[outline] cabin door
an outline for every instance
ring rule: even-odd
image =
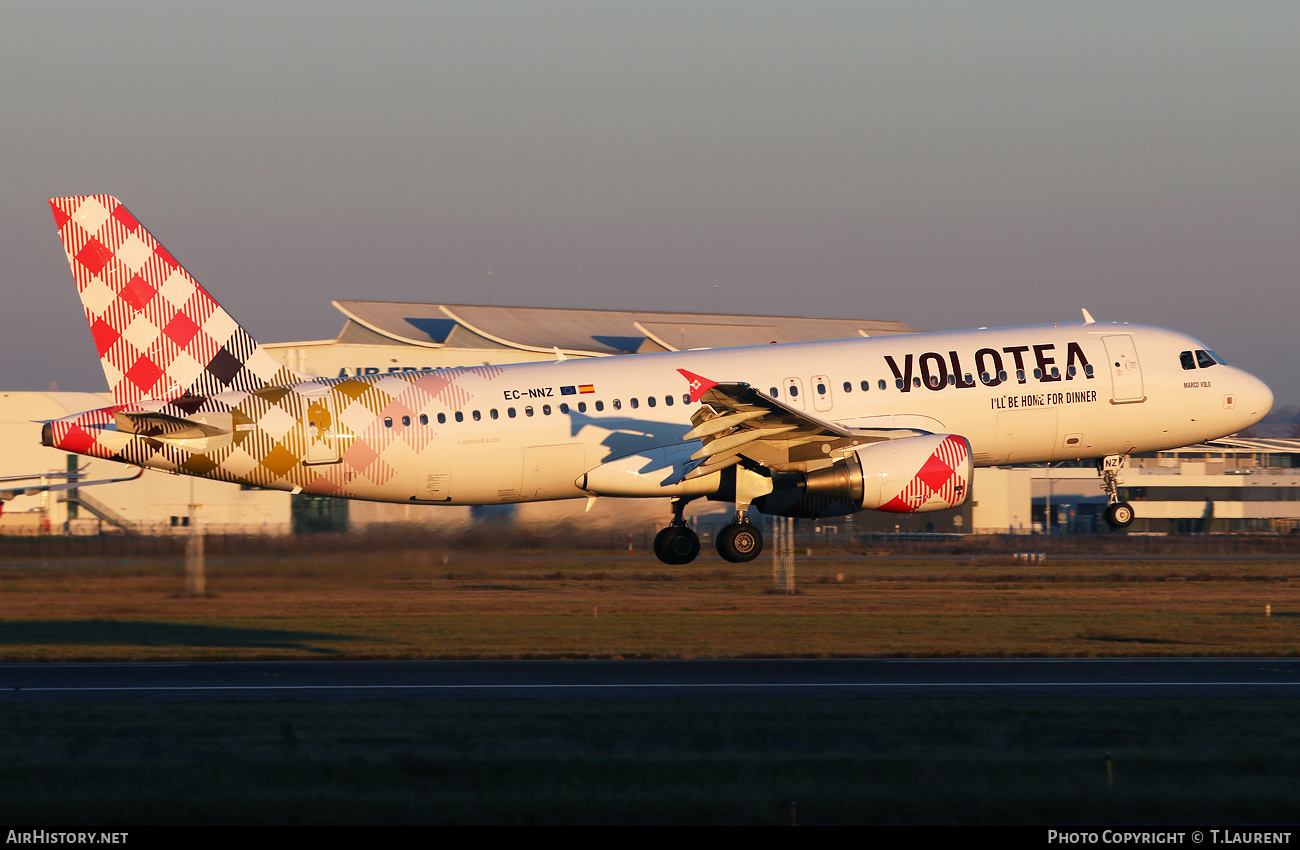
[[[1109,370],[1112,378],[1113,396],[1113,403],[1139,403],[1146,400],[1141,370],[1132,336],[1128,334],[1104,335],[1103,340],[1107,352]]]
[[[305,398],[306,412],[304,419],[306,447],[304,463],[310,465],[338,463],[340,460],[338,435],[334,401],[332,394],[326,394]]]

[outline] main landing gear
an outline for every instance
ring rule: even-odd
[[[721,530],[716,539],[716,548],[722,558],[733,563],[752,562],[763,550],[763,539],[760,530],[748,520],[748,510],[753,500],[772,491],[772,478],[737,466],[736,471],[736,513],[733,521]],[[672,498],[673,519],[670,524],[656,535],[653,546],[656,555],[664,564],[679,565],[689,563],[697,557],[701,548],[698,536],[686,524],[683,513],[689,498]]]
[[[763,548],[763,538],[758,528],[749,521],[747,516],[739,512],[733,522],[722,529],[716,539],[716,549],[725,560],[734,563],[741,563],[751,561],[759,555]]]
[[[679,565],[689,563],[697,557],[701,548],[699,539],[695,532],[686,525],[683,514],[687,499],[673,498],[672,505],[674,517],[669,526],[663,529],[656,535],[653,545],[655,554],[664,564]]]
[[[674,518],[671,524],[658,532],[653,543],[654,552],[661,562],[671,565],[681,565],[692,562],[700,553],[701,545],[697,534],[685,524],[681,514],[685,501],[673,499]],[[746,516],[738,514],[736,519],[721,530],[716,539],[717,550],[724,559],[733,563],[747,562],[757,557],[763,549],[763,538],[758,528],[750,522]]]
[[[1120,482],[1119,473],[1127,459],[1127,455],[1110,455],[1099,460],[1097,466],[1098,472],[1102,479],[1101,488],[1108,496],[1109,504],[1104,513],[1104,519],[1111,528],[1122,529],[1131,525],[1135,517],[1134,510],[1130,504],[1119,500],[1117,489]]]
[[[772,491],[773,483],[771,478],[738,465],[736,469],[736,513],[733,521],[721,530],[716,539],[716,548],[722,558],[733,563],[742,563],[754,560],[763,550],[763,538],[758,528],[749,521],[748,510],[753,500]]]

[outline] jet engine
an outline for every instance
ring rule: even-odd
[[[968,499],[973,473],[973,463],[969,442],[962,436],[937,434],[910,437],[873,443],[857,448],[845,458],[825,467],[810,471],[789,485],[780,481],[772,493],[754,502],[763,513],[799,517],[839,516],[867,509],[903,513],[938,511],[959,507]]]

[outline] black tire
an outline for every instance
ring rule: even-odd
[[[671,565],[680,565],[692,562],[698,555],[701,548],[699,538],[692,529],[682,526],[670,526],[661,530],[656,536],[653,547],[656,555],[663,563]]]
[[[723,528],[716,540],[717,551],[726,560],[733,563],[743,563],[755,559],[763,550],[763,538],[758,528],[749,522],[744,523],[733,523]]]
[[[1113,528],[1121,529],[1129,527],[1135,519],[1135,513],[1131,505],[1126,502],[1117,502],[1107,507],[1104,516],[1106,523]]]

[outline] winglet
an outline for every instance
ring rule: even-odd
[[[1082,308],[1082,312],[1084,319],[1084,324],[1090,324],[1095,323],[1095,320],[1086,308]]]
[[[690,388],[690,399],[691,403],[698,402],[701,397],[712,388],[718,385],[718,382],[710,380],[701,376],[683,369],[676,370],[689,382]]]

